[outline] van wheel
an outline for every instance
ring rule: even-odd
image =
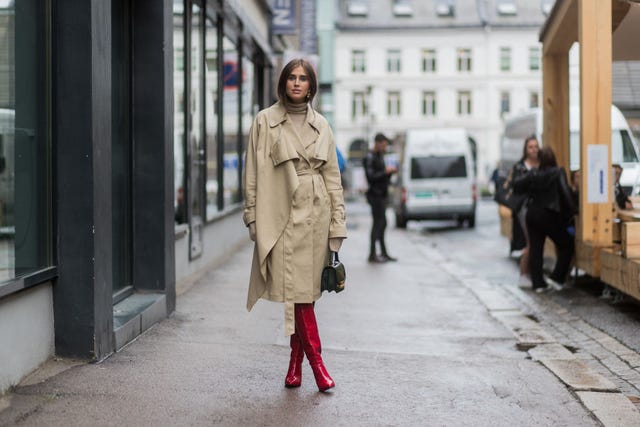
[[[406,229],[407,225],[407,219],[405,218],[400,214],[397,214],[396,212],[395,218],[396,228],[405,229]]]

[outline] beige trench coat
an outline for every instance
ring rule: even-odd
[[[345,210],[342,187],[332,132],[325,118],[309,107],[302,130],[298,130],[289,118],[283,105],[279,102],[257,114],[251,129],[247,149],[243,183],[245,204],[243,220],[246,226],[255,221],[256,235],[246,309],[250,310],[260,298],[285,303],[285,335],[294,334],[294,303],[313,303],[321,297],[320,282],[321,272],[328,259],[328,239],[336,237],[346,238]]]

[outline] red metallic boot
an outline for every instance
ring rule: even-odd
[[[290,388],[300,387],[301,383],[302,369],[302,363],[304,356],[304,351],[300,339],[295,332],[290,338],[290,342],[291,352],[289,368],[285,380],[285,387]]]
[[[295,315],[296,333],[299,337],[304,351],[312,369],[319,390],[323,392],[335,386],[334,382],[327,372],[321,357],[321,345],[317,327],[313,304],[295,304]]]

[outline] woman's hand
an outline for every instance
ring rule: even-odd
[[[256,226],[255,222],[251,222],[248,226],[249,232],[249,236],[251,240],[255,242],[256,238]]]
[[[334,252],[338,252],[342,244],[342,242],[343,238],[339,237],[335,238],[329,238],[329,249]]]

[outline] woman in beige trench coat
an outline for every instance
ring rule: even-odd
[[[244,183],[244,223],[248,227],[251,239],[255,242],[247,304],[249,311],[259,298],[285,303],[285,334],[290,336],[291,358],[285,381],[285,387],[297,387],[301,385],[301,367],[305,353],[311,366],[318,388],[325,391],[335,386],[322,361],[321,348],[314,311],[314,302],[321,297],[320,282],[322,269],[327,263],[329,250],[338,251],[346,233],[344,202],[335,144],[331,130],[325,118],[312,108],[312,101],[317,91],[317,79],[314,69],[308,61],[296,58],[287,64],[280,75],[277,91],[279,102],[258,113],[251,128],[246,155]]]

